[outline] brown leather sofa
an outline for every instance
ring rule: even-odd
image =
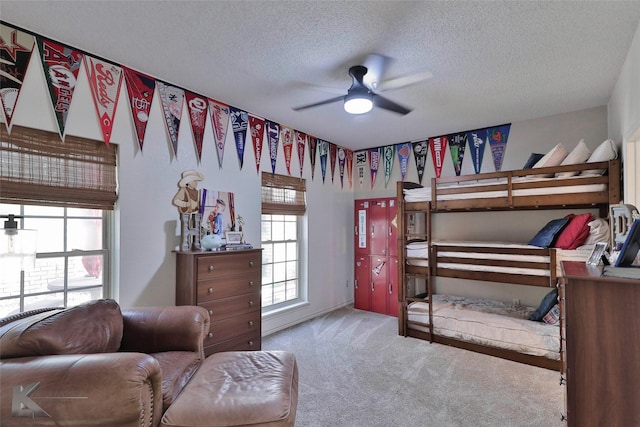
[[[122,310],[114,300],[98,300],[68,309],[48,309],[25,313],[0,320],[0,418],[2,426],[147,426],[170,425],[191,426],[193,416],[190,402],[197,393],[206,408],[198,408],[199,425],[246,425],[242,420],[248,414],[240,414],[226,403],[242,400],[242,395],[225,396],[225,390],[214,390],[215,380],[210,378],[215,370],[228,380],[236,373],[227,371],[243,365],[249,353],[237,352],[226,353],[234,360],[234,366],[222,364],[213,356],[205,360],[202,341],[209,328],[209,314],[201,307],[191,306],[138,308]],[[261,425],[294,425],[297,400],[297,367],[293,355],[280,352],[273,357],[284,360],[289,373],[281,377],[280,398],[277,417]],[[239,382],[245,377],[252,378],[252,386],[273,388],[273,383],[261,383],[262,372],[254,371],[235,376]],[[236,418],[237,424],[218,424],[214,418],[222,405],[222,416]],[[168,410],[183,392],[183,398],[170,415]],[[272,357],[268,352],[251,352],[253,357]],[[205,394],[209,392],[216,393],[217,404]],[[194,376],[199,385],[187,386]]]

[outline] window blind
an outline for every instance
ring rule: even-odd
[[[304,215],[306,211],[306,204],[305,200],[306,192],[306,179],[298,178],[262,172],[262,214],[290,215]]]

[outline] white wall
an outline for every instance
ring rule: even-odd
[[[114,279],[116,286],[115,297],[123,307],[175,304],[175,257],[172,252],[180,243],[179,214],[172,200],[178,189],[177,184],[184,170],[195,169],[206,177],[197,187],[234,192],[236,199],[236,212],[245,218],[245,239],[256,246],[260,244],[260,176],[256,171],[252,143],[247,140],[242,171],[239,166],[232,133],[229,128],[222,171],[218,166],[210,120],[207,120],[201,163],[197,161],[186,105],[183,110],[177,155],[173,155],[163,120],[160,100],[156,93],[151,112],[143,151],[139,149],[135,139],[125,87],[123,85],[119,105],[116,112],[111,142],[119,146],[118,168],[119,196],[116,208]],[[305,156],[304,176],[307,180],[309,259],[308,304],[289,314],[271,316],[264,321],[263,334],[301,320],[313,317],[353,301],[351,254],[354,246],[348,232],[353,226],[353,194],[345,177],[346,188],[341,190],[337,165],[334,185],[329,175],[323,185],[318,158],[314,180],[312,182],[308,152]],[[54,131],[56,126],[40,61],[33,60],[29,68],[15,113],[13,124]],[[81,69],[67,124],[67,134],[102,140],[101,131],[91,96],[85,70]],[[283,150],[280,146],[277,173],[286,174]],[[272,171],[268,155],[263,151],[261,170]],[[298,175],[299,165],[294,149],[291,170],[293,175]],[[152,74],[154,70],[142,70]]]

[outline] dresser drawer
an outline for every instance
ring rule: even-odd
[[[202,256],[197,258],[197,274],[198,280],[223,277],[236,274],[239,272],[247,273],[253,271],[260,272],[261,268],[261,253],[244,253],[233,256]]]
[[[199,303],[218,299],[250,293],[260,292],[261,276],[260,271],[254,271],[247,274],[226,277],[224,280],[219,279],[203,280],[197,282],[197,299]]]
[[[212,322],[237,315],[241,315],[261,310],[261,302],[259,293],[251,293],[222,299],[218,299],[198,304],[208,310]]]
[[[260,311],[257,311],[225,319],[223,320],[211,322],[209,332],[205,338],[204,343],[205,347],[219,342],[227,340],[241,334],[245,334],[251,332],[255,332],[260,333],[261,329],[261,315]]]
[[[220,342],[204,348],[205,355],[207,356],[214,353],[228,351],[244,351],[261,350],[261,338],[259,330],[241,335],[228,340]]]

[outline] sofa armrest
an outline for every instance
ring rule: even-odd
[[[204,358],[203,344],[205,336],[209,331],[209,324],[210,320],[208,312],[204,308],[197,306],[169,306],[167,307],[141,307],[122,310],[123,320],[123,335],[120,351],[131,351],[149,353],[156,353],[170,351],[192,351],[200,354]]]
[[[0,362],[1,393],[0,402],[0,415],[3,425],[20,426],[157,426],[162,414],[161,370],[158,362],[151,356],[139,353],[101,353],[91,354],[57,355],[6,359]]]

